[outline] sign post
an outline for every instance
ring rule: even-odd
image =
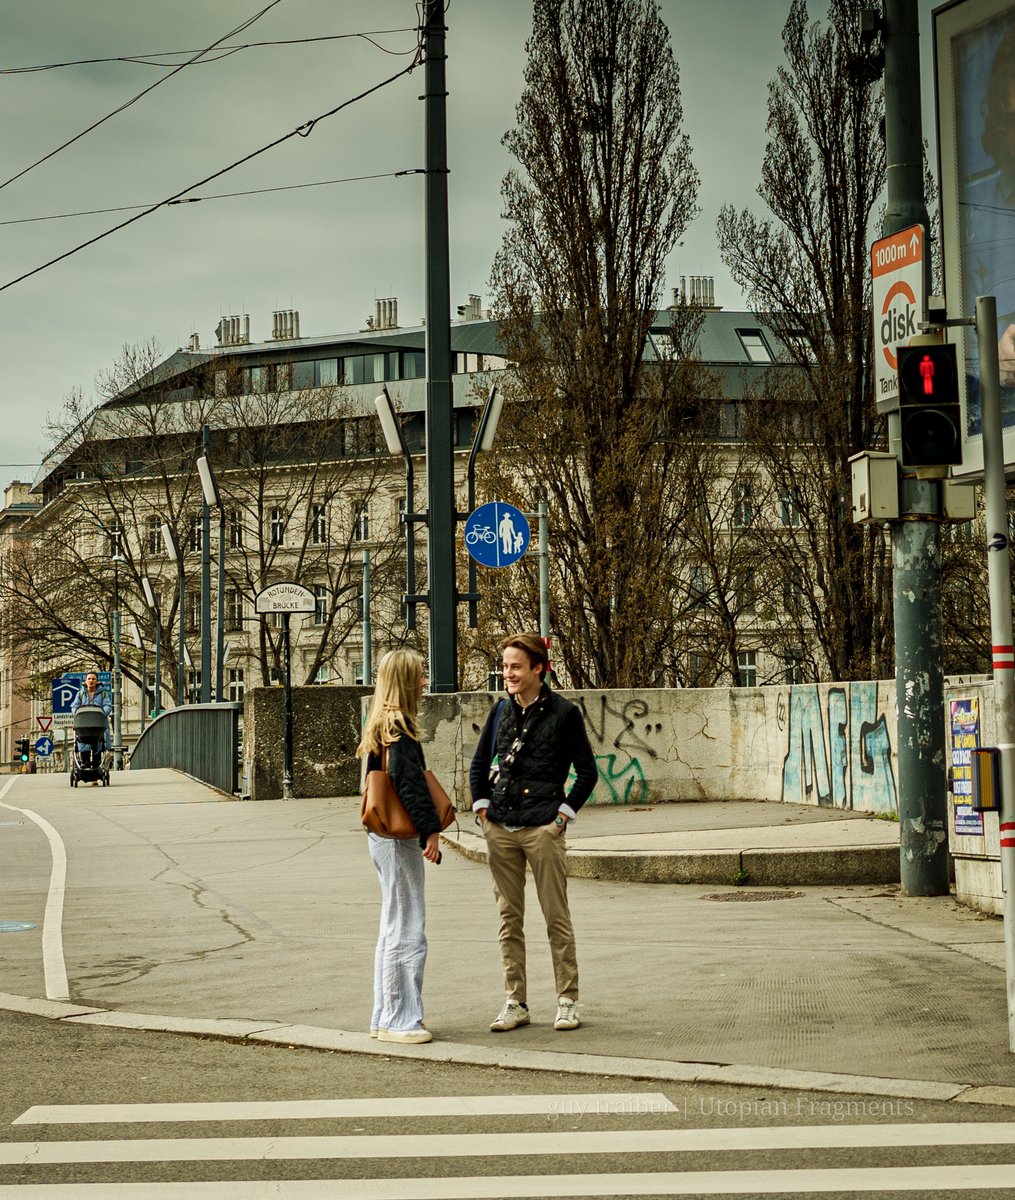
[[[296,583],[276,583],[262,590],[255,599],[255,611],[262,615],[281,614],[282,622],[284,689],[284,747],[283,770],[283,800],[293,799],[293,763],[291,686],[290,617],[292,613],[313,613],[315,609],[314,595],[309,589]]]
[[[893,411],[899,407],[896,345],[906,345],[920,333],[919,325],[924,319],[926,292],[924,265],[923,226],[914,225],[874,242],[871,249],[872,290],[874,325],[874,385],[878,413]]]

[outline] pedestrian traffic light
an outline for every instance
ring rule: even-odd
[[[958,465],[962,463],[962,433],[956,350],[955,344],[939,343],[930,345],[899,347],[897,351],[901,432],[901,462],[904,467],[916,467]]]
[[[21,737],[18,742],[19,748],[19,760],[23,763],[28,763],[30,758],[30,752],[29,747],[30,743],[28,737]]]

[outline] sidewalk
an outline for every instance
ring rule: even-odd
[[[533,892],[529,920],[531,1026],[498,1035],[487,1029],[502,1000],[496,914],[479,838],[467,813],[439,867],[428,867],[427,1017],[436,1039],[426,1047],[381,1046],[367,1036],[379,891],[358,821],[358,798],[237,803],[169,770],[118,774],[109,789],[69,789],[65,776],[17,777],[0,799],[0,928],[35,926],[1,934],[0,1006],[70,1021],[179,1031],[361,1052],[556,1070],[1015,1105],[1015,1056],[1008,1051],[1002,922],[957,906],[951,898],[911,899],[869,873],[897,853],[898,825],[842,812],[754,803],[694,803],[641,808],[586,808],[570,833],[571,894],[582,975],[582,1028],[569,1034],[552,1031],[554,998],[548,950]],[[43,927],[54,856],[40,819],[52,827],[67,852],[67,874],[61,935],[70,1001],[47,1000],[47,948]],[[846,862],[856,863],[863,882],[829,878]],[[822,883],[803,882],[819,862]],[[646,879],[693,878],[702,882],[656,883]]]

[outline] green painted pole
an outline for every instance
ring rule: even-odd
[[[426,361],[426,458],[427,478],[430,689],[433,693],[458,691],[455,549],[457,518],[454,488],[454,418],[451,373],[450,283],[448,234],[445,33],[443,0],[426,0],[424,35],[425,86]]]
[[[896,656],[900,840],[900,875],[903,892],[909,895],[939,895],[949,893],[946,798],[947,770],[942,645],[940,536],[941,488],[936,479],[900,478],[900,520],[893,524],[893,595]],[[930,248],[929,224],[923,189],[923,154],[921,121],[918,0],[886,0],[884,24],[885,70],[885,136],[887,159],[887,206],[882,228],[885,236],[918,223],[924,227],[924,246]],[[901,454],[898,412],[889,419],[890,449]],[[929,277],[929,248],[924,262]]]

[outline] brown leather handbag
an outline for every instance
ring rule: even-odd
[[[387,747],[383,747],[381,755],[382,768],[367,772],[361,803],[361,822],[364,829],[382,837],[398,839],[417,839],[419,834],[408,812],[398,796],[386,766],[387,760]],[[429,790],[442,830],[446,829],[456,820],[456,813],[452,802],[433,772],[428,769],[424,773]]]

